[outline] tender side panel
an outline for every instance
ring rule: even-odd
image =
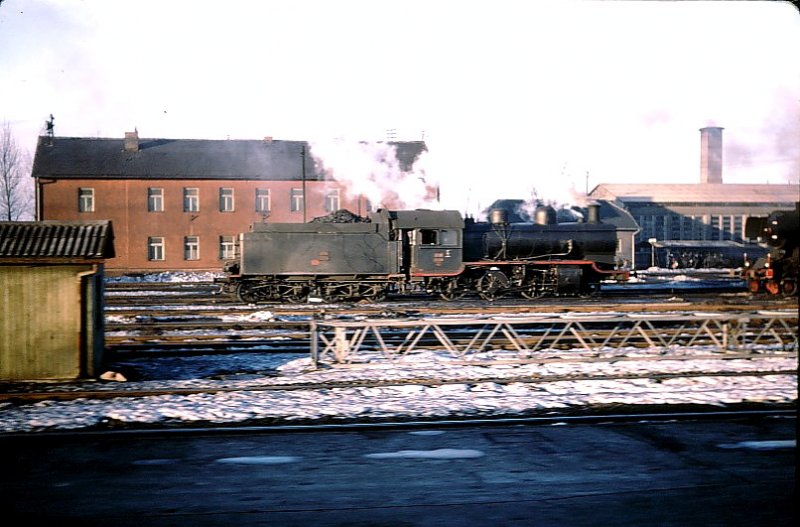
[[[294,226],[286,229],[245,233],[242,238],[242,275],[275,275],[388,274],[397,272],[397,242],[388,240],[387,233],[379,231],[376,225],[347,224],[311,229],[304,223],[305,230]]]

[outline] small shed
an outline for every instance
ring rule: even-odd
[[[113,234],[111,221],[91,221],[0,222],[0,381],[45,380],[63,380],[89,378],[99,375],[103,359],[104,341],[103,277],[105,259],[114,257]]]

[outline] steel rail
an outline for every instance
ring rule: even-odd
[[[500,385],[519,384],[544,384],[571,381],[619,381],[643,379],[661,381],[677,379],[728,377],[766,377],[796,374],[796,370],[741,370],[735,371],[724,370],[720,371],[692,371],[607,374],[591,374],[583,373],[530,375],[502,377],[424,378],[403,378],[372,380],[358,380],[282,383],[241,386],[213,386],[190,388],[170,388],[88,389],[36,391],[18,391],[0,392],[0,402],[19,404],[25,404],[43,401],[67,401],[79,399],[104,399],[153,397],[166,395],[185,396],[201,394],[209,394],[239,392],[268,392],[339,389],[354,388],[381,388],[412,385],[430,387],[461,384],[475,384],[492,383]]]
[[[625,413],[626,408],[614,408],[615,411],[588,408],[578,412],[540,415],[415,419],[352,420],[343,422],[327,422],[316,419],[305,423],[247,424],[235,423],[211,426],[201,424],[178,427],[170,426],[91,430],[47,430],[34,433],[26,432],[0,433],[0,440],[51,441],[98,439],[106,437],[139,436],[189,436],[215,434],[320,432],[325,431],[416,429],[511,426],[527,425],[534,426],[591,425],[595,424],[610,425],[638,422],[658,422],[679,423],[685,421],[692,421],[776,419],[796,419],[796,408],[770,407],[763,409],[741,408],[722,409],[703,406],[694,410],[674,410],[657,412],[650,406],[645,410],[636,412],[632,407]]]

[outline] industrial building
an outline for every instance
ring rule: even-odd
[[[104,344],[103,289],[104,261],[114,256],[112,225],[109,221],[48,222],[0,222],[0,381],[45,380],[62,380],[97,377],[102,364]]]
[[[108,261],[106,267],[109,273],[181,270],[221,270],[224,260],[234,258],[238,236],[258,222],[304,222],[343,208],[365,216],[374,206],[362,195],[351,195],[344,184],[331,178],[313,160],[306,141],[258,140],[208,140],[142,139],[135,130],[118,139],[40,136],[33,165],[37,203],[37,219],[74,221],[96,219],[112,220],[115,232],[116,256]],[[426,146],[421,142],[391,142],[399,168],[409,169]]]
[[[745,252],[759,250],[745,234],[745,224],[748,217],[763,217],[775,210],[793,210],[800,197],[800,189],[797,185],[741,184],[724,184],[722,170],[722,127],[700,128],[701,142],[699,182],[694,184],[600,184],[589,193],[590,198],[608,201],[626,210],[638,224],[639,230],[635,237],[634,264],[638,269],[654,265],[664,267],[673,265],[695,267],[739,265]]]

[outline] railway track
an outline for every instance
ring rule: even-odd
[[[506,377],[420,378],[403,378],[376,380],[349,380],[341,381],[276,383],[267,385],[237,386],[215,386],[192,388],[127,388],[116,389],[104,384],[104,389],[79,388],[67,391],[58,389],[42,391],[11,391],[0,393],[0,402],[9,402],[15,404],[30,404],[45,400],[54,401],[68,401],[80,399],[91,399],[134,398],[164,396],[181,396],[238,392],[266,392],[312,390],[329,390],[351,388],[381,388],[403,386],[423,386],[432,387],[461,384],[493,383],[498,385],[523,384],[531,385],[570,381],[605,381],[650,380],[661,382],[671,379],[715,378],[722,377],[761,377],[796,374],[796,370],[789,368],[781,368],[773,370],[754,369],[738,370],[627,373],[619,374],[592,374],[580,373],[556,375],[532,375]]]
[[[274,306],[268,310],[254,306],[230,305],[220,308],[201,306],[177,301],[161,310],[148,309],[143,306],[130,306],[120,309],[112,307],[106,309],[106,348],[111,355],[143,353],[210,353],[239,352],[245,350],[284,352],[301,352],[309,349],[309,326],[316,321],[418,320],[433,317],[485,317],[548,314],[553,315],[606,313],[630,314],[674,314],[711,313],[744,314],[791,307],[791,301],[766,301],[728,297],[712,301],[707,298],[700,304],[682,300],[667,302],[649,302],[645,309],[641,302],[596,302],[556,301],[532,304],[528,302],[498,302],[487,305],[467,302],[451,303],[380,304],[321,306]],[[456,343],[469,340],[473,334],[470,330],[451,328],[451,337]],[[537,328],[522,328],[522,338],[529,332],[536,338]],[[427,339],[419,344],[437,346],[435,340]],[[594,329],[595,338],[603,338],[602,329]],[[680,328],[664,328],[665,333],[680,331]]]

